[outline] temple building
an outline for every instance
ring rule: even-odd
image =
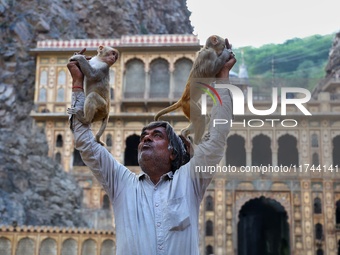
[[[252,81],[248,74],[245,63],[241,61],[240,70],[233,72],[230,83],[237,86],[244,94],[244,114],[235,115],[225,150],[225,156],[218,166],[201,171],[216,171],[215,177],[210,185],[202,202],[200,216],[200,254],[231,255],[289,255],[335,255],[340,254],[340,84],[339,74],[317,84],[310,98],[301,91],[280,87],[276,92],[269,87],[264,90],[251,89]],[[78,151],[74,150],[73,136],[69,128],[66,110],[71,104],[71,78],[66,66],[69,58],[75,52],[87,47],[86,55],[95,55],[98,45],[109,45],[120,50],[120,59],[110,68],[111,111],[108,125],[102,138],[115,158],[137,174],[140,170],[137,161],[137,148],[141,128],[152,121],[156,112],[174,103],[180,98],[194,60],[201,47],[196,35],[133,35],[110,40],[79,40],[59,41],[55,40],[39,41],[36,48],[31,51],[36,57],[35,110],[31,113],[36,125],[44,128],[49,146],[49,155],[62,165],[64,169],[75,177],[84,191],[83,203],[92,229],[106,229],[115,233],[112,210],[107,196],[82,161]],[[181,111],[177,111],[163,117],[179,132],[188,123]],[[274,111],[269,115],[257,114],[270,109]],[[72,254],[61,252],[62,243],[58,243],[58,254]],[[252,97],[251,104],[247,96],[251,91]],[[100,126],[94,123],[93,131]],[[95,254],[103,254],[97,249]]]

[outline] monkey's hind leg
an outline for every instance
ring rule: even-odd
[[[97,142],[104,146],[106,146],[106,144],[100,140],[100,136],[101,137],[103,133],[106,128],[108,122],[109,116],[108,116],[102,120],[102,124],[99,130],[95,136]]]

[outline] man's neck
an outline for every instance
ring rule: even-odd
[[[156,169],[152,167],[151,166],[151,170],[150,168],[147,170],[142,168],[142,171],[149,176],[150,180],[156,185],[160,180],[163,175],[166,174],[172,170],[164,171],[160,171],[160,169]]]

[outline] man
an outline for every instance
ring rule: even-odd
[[[169,123],[165,122],[153,122],[143,128],[138,149],[138,161],[143,173],[138,175],[134,174],[116,160],[105,148],[95,141],[89,126],[81,124],[73,115],[72,126],[74,132],[75,148],[79,150],[83,160],[106,191],[111,200],[114,211],[116,230],[116,250],[118,255],[166,255],[199,255],[199,228],[198,223],[199,207],[205,191],[213,176],[209,173],[195,172],[195,166],[216,166],[223,157],[226,140],[229,130],[229,125],[218,125],[214,128],[211,123],[208,134],[195,149],[194,154],[188,163],[186,144],[177,136]],[[83,76],[77,66],[77,62],[69,62],[68,67],[73,79],[72,107],[82,110],[85,98],[82,88]],[[219,93],[223,102],[223,106],[214,106],[212,110],[211,119],[231,119],[232,113],[231,99],[229,91],[220,89]],[[221,83],[228,83],[229,72],[237,60],[232,56],[217,77],[223,79]]]

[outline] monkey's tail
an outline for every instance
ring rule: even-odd
[[[155,121],[158,121],[161,116],[177,109],[181,107],[181,100],[178,101],[172,105],[168,107],[163,109],[156,114],[154,118]]]
[[[103,133],[106,128],[108,122],[109,116],[106,117],[106,118],[102,120],[102,124],[100,128],[95,137],[96,137],[96,141],[102,145],[105,146],[105,143],[100,140],[100,136],[101,137]]]

